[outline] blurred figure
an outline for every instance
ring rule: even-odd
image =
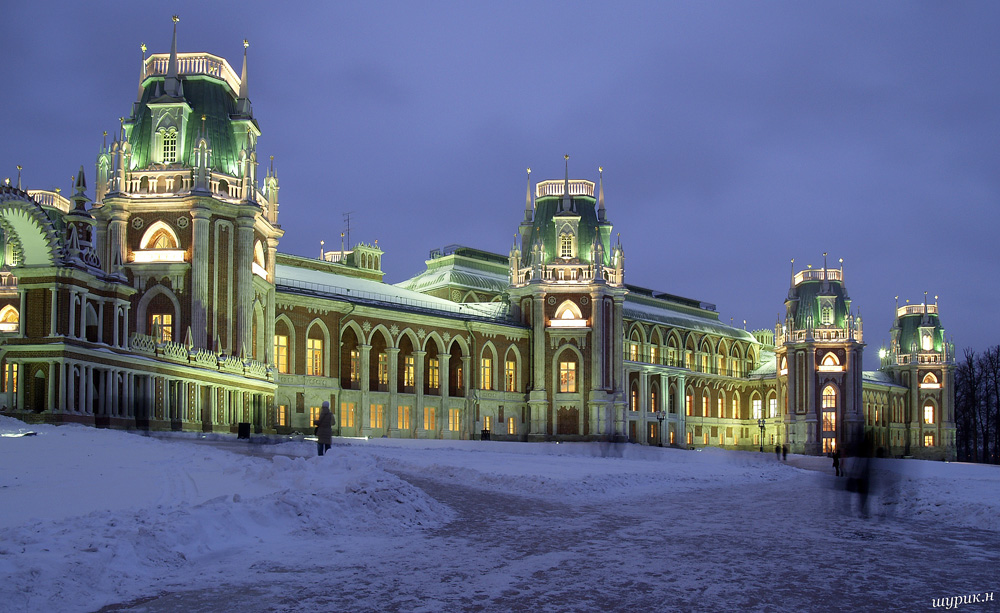
[[[843,476],[843,472],[841,466],[841,460],[840,453],[839,449],[832,454],[833,466],[835,470],[835,476],[839,477]]]
[[[787,461],[788,449],[788,445],[787,443],[783,445],[782,446],[782,461]]]
[[[323,401],[321,411],[318,419],[313,422],[316,426],[317,445],[318,455],[323,456],[325,452],[330,449],[332,440],[332,426],[333,418],[328,401]]]
[[[779,445],[775,445],[775,448],[776,460],[781,460],[781,446]]]
[[[871,483],[871,465],[872,447],[871,440],[866,436],[865,441],[851,446],[850,453],[851,460],[850,469],[850,475],[847,482],[847,488],[849,492],[855,492],[858,496],[860,517],[866,518],[869,516],[868,505]]]

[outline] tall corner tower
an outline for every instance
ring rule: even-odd
[[[257,142],[260,130],[250,103],[247,74],[247,40],[244,44],[243,68],[239,76],[225,59],[208,53],[178,53],[176,19],[169,53],[147,55],[143,44],[138,95],[128,116],[121,118],[120,133],[100,150],[97,162],[97,198],[93,210],[104,251],[102,260],[110,268],[118,267],[138,291],[131,304],[130,329],[161,342],[184,343],[191,347],[272,363],[275,254],[282,231],[278,225],[278,182],[271,163],[261,188],[258,184]]]
[[[843,268],[827,268],[825,252],[823,269],[808,268],[797,273],[793,272],[787,298],[784,324],[777,324],[775,342],[780,386],[784,389],[789,444],[794,452],[813,454],[828,453],[840,450],[845,453],[853,452],[852,446],[864,440],[864,417],[862,411],[862,362],[864,346],[861,317],[852,313],[851,302],[844,281]]]
[[[938,310],[937,295],[933,304],[928,304],[926,291],[923,304],[896,305],[894,324],[890,331],[890,347],[883,359],[882,369],[898,384],[906,388],[906,402],[893,417],[894,425],[900,429],[899,436],[893,439],[894,453],[929,459],[952,459],[956,458],[954,404],[955,400],[954,377],[955,365],[954,346],[946,341]]]
[[[520,245],[516,239],[510,254],[510,293],[512,309],[532,331],[529,439],[553,438],[587,440],[621,440],[625,435],[625,398],[623,390],[622,327],[624,297],[624,254],[620,242],[611,245],[612,224],[606,219],[603,191],[603,168],[596,198],[594,182],[569,179],[567,155],[565,179],[538,182],[532,191],[530,168],[523,221],[520,225]]]

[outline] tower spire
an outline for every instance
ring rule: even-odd
[[[22,189],[21,178],[21,172],[22,168],[21,164],[16,166],[18,172],[17,181],[17,189],[20,190]]]
[[[146,62],[146,55],[147,47],[145,43],[141,43],[140,47],[142,55],[142,59],[140,69],[140,77],[138,86],[138,90],[137,101],[141,99],[143,92],[143,83],[145,79],[146,75],[146,70],[145,66]]]
[[[790,287],[794,287],[794,265],[795,259],[793,258],[791,259],[790,274]]]
[[[168,64],[168,68],[164,83],[164,94],[174,97],[180,97],[182,93],[179,76],[179,72],[177,52],[177,23],[179,20],[179,15],[172,15],[173,27],[173,31],[171,49]]]
[[[599,165],[599,195],[598,200],[599,204],[598,213],[598,222],[606,222],[606,213],[603,186],[603,167]]]
[[[531,172],[530,166],[527,170],[527,185],[526,192],[525,217],[525,222],[531,222],[532,220],[533,210],[531,192],[530,174]]]
[[[244,38],[243,42],[244,50],[244,54],[240,85],[238,94],[237,109],[237,113],[244,117],[252,117],[252,107],[249,99],[248,88],[247,59],[247,50],[249,46],[248,40]]]
[[[572,200],[569,191],[568,168],[568,162],[570,155],[564,155],[565,163],[565,167],[564,190],[562,202],[560,207],[560,211],[570,211],[572,207]]]

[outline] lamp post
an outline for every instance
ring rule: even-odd
[[[760,452],[763,453],[763,444],[766,420],[762,418],[758,418],[757,422],[761,432],[760,437]]]
[[[658,446],[661,447],[663,446],[663,430],[662,428],[665,417],[665,412],[661,410],[656,412],[656,417],[659,423],[658,432]]]

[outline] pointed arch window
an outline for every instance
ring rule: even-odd
[[[838,372],[844,370],[837,355],[832,351],[825,354],[821,361],[819,368],[820,371],[827,372]]]
[[[178,137],[176,129],[172,127],[168,129],[163,129],[159,131],[160,139],[160,159],[163,164],[170,164],[177,161],[178,147]]]
[[[934,373],[928,372],[923,377],[920,384],[920,388],[925,389],[938,389],[942,386]]]
[[[587,327],[587,321],[583,317],[581,310],[572,300],[565,300],[559,306],[556,311],[555,316],[549,323],[550,327],[561,327],[565,328],[576,327]]]
[[[179,248],[179,241],[177,235],[171,227],[162,221],[158,221],[150,225],[140,241],[140,249],[133,253],[134,262],[183,262],[185,252]]]
[[[921,338],[921,347],[923,351],[933,351],[933,336],[929,333],[924,333]]]
[[[831,325],[833,322],[833,308],[829,305],[824,305],[821,309],[821,325]]]
[[[8,331],[6,332],[17,331],[19,328],[19,314],[16,308],[10,304],[0,309],[0,331]]]

